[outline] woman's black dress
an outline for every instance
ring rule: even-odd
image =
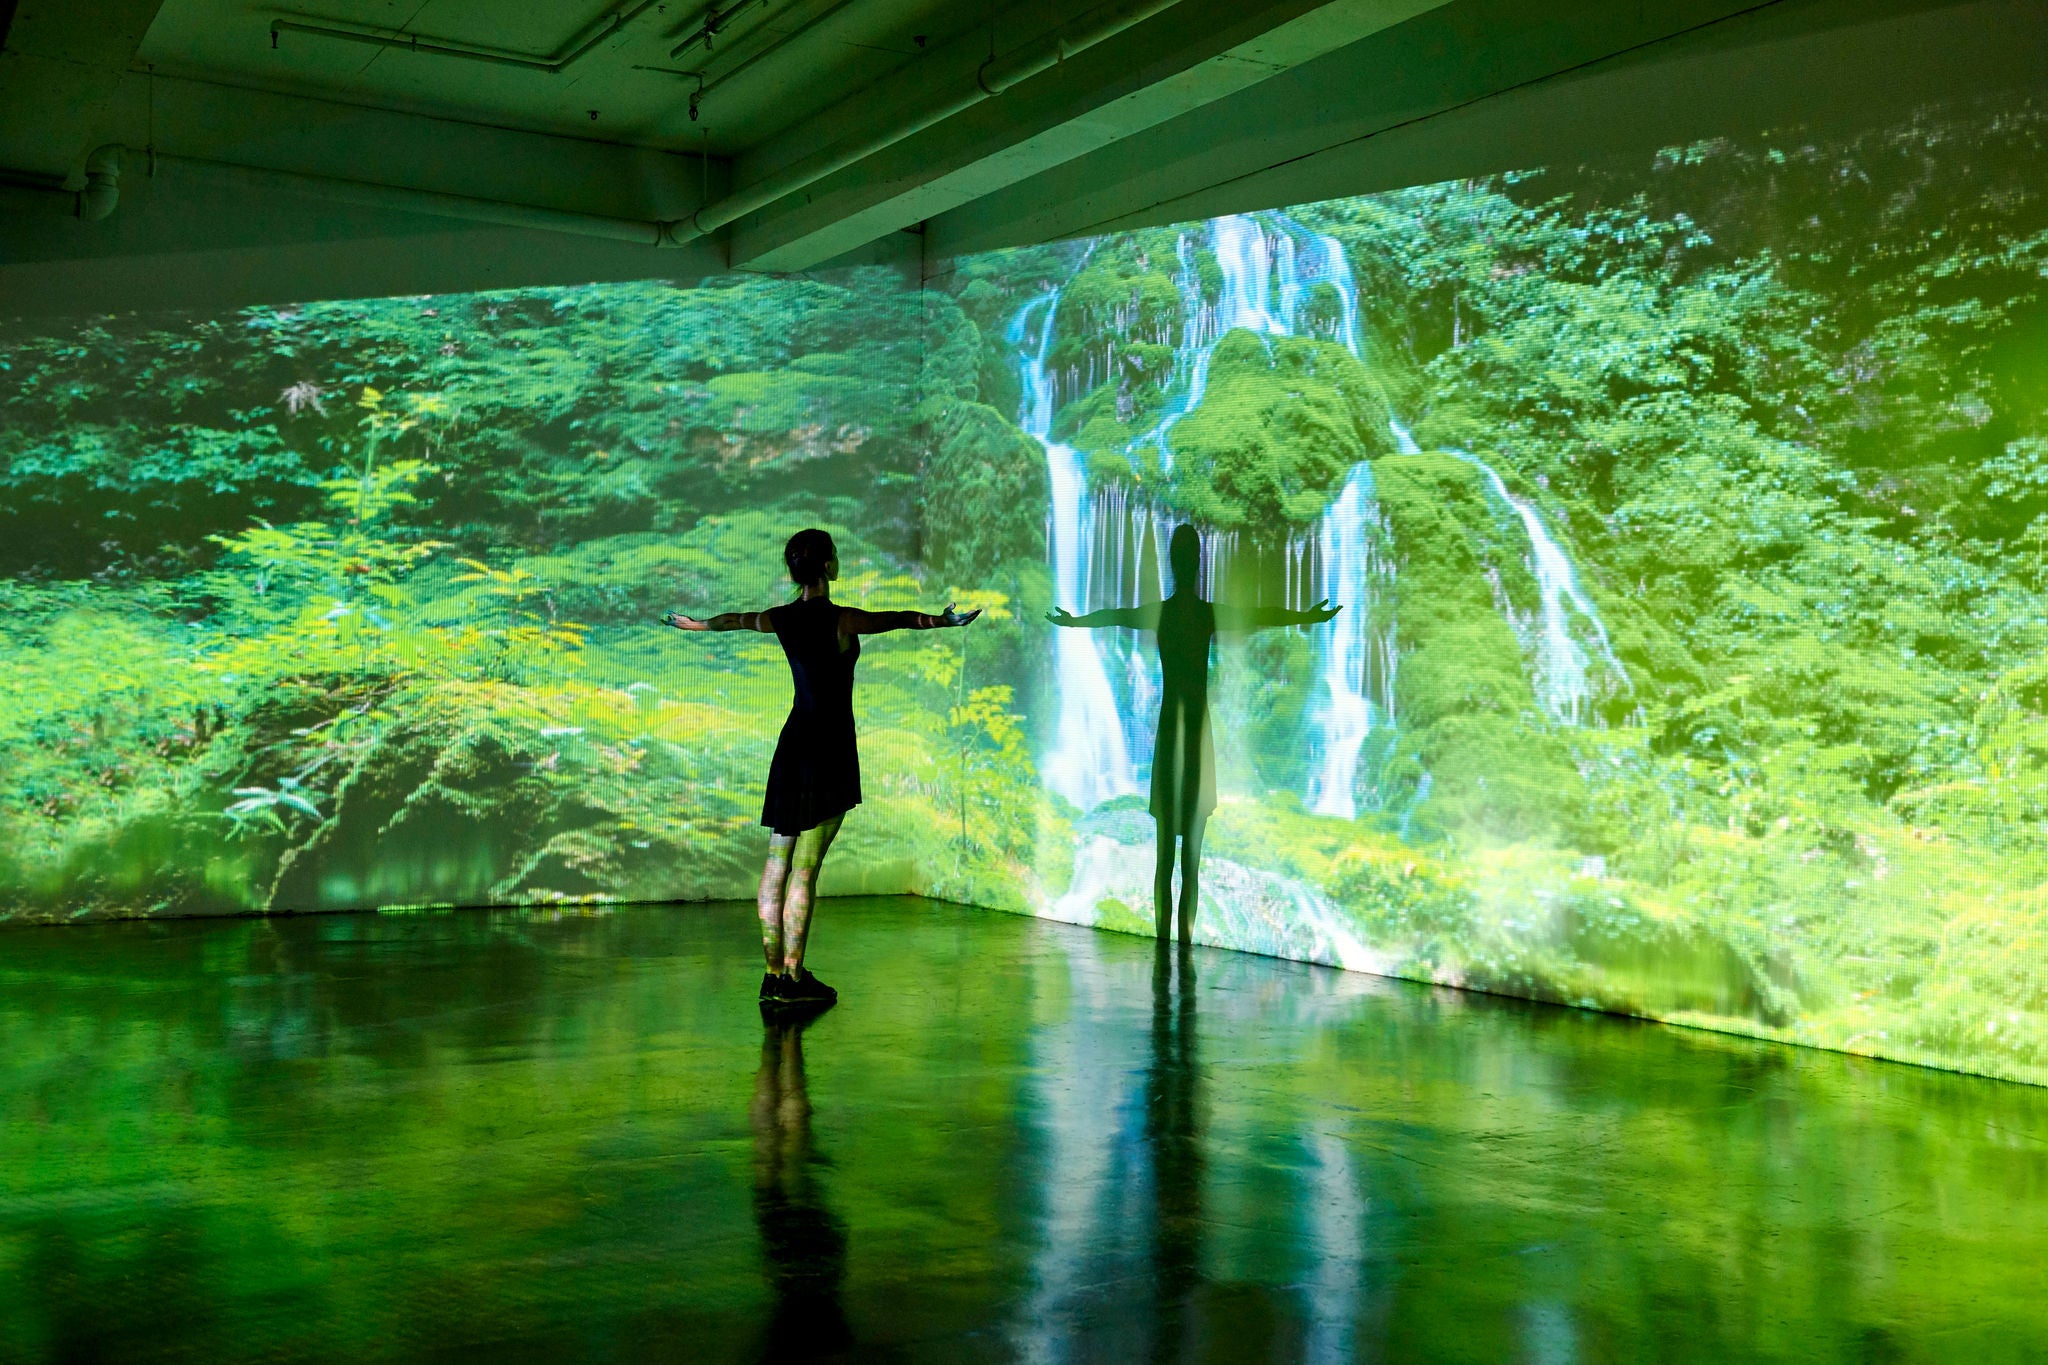
[[[839,633],[841,606],[825,598],[803,599],[771,609],[768,617],[789,661],[794,687],[794,702],[779,739],[769,773],[761,823],[780,835],[795,835],[844,814],[862,801],[852,698],[854,670],[859,654],[859,637]]]

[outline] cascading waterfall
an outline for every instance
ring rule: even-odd
[[[1308,231],[1284,215],[1274,215],[1285,231],[1288,250],[1281,254],[1281,316],[1288,334],[1295,335],[1307,285],[1319,282],[1329,284],[1339,297],[1340,311],[1336,334],[1330,338],[1362,360],[1358,327],[1358,302],[1355,279],[1341,244],[1333,237]]]
[[[1273,252],[1263,226],[1254,219],[1243,215],[1230,215],[1213,220],[1214,251],[1224,282],[1219,308],[1218,336],[1240,328],[1265,336],[1293,334],[1293,317],[1282,318],[1271,311]],[[1292,275],[1292,243],[1286,255]]]
[[[1310,630],[1318,652],[1318,693],[1309,736],[1311,755],[1306,801],[1314,812],[1344,819],[1356,818],[1359,763],[1372,732],[1392,724],[1396,644],[1390,623],[1373,630],[1377,606],[1394,570],[1376,550],[1376,537],[1384,532],[1368,464],[1357,465],[1306,544],[1288,550],[1306,562],[1308,544],[1314,544],[1316,581],[1305,572],[1288,575],[1286,605],[1299,608],[1323,597],[1344,607],[1334,620]],[[1155,427],[1133,445],[1157,444],[1163,469],[1172,469],[1168,433],[1205,396],[1209,364],[1217,341],[1233,330],[1244,329],[1263,337],[1301,335],[1309,287],[1319,283],[1332,287],[1340,304],[1335,341],[1360,356],[1357,287],[1341,244],[1328,235],[1310,232],[1283,215],[1274,215],[1277,233],[1248,215],[1228,215],[1211,222],[1212,247],[1224,283],[1212,317],[1187,330],[1198,349],[1186,367],[1191,377],[1187,390]],[[1194,276],[1183,235],[1181,260],[1184,279]],[[1223,578],[1213,550],[1209,557],[1211,584]]]
[[[1048,787],[1083,810],[1137,789],[1116,696],[1093,631],[1055,630],[1055,665],[1060,699],[1057,728],[1043,771]],[[1022,348],[1032,315],[1042,309],[1044,320],[1034,347],[1021,365],[1023,396],[1019,425],[1045,448],[1051,497],[1049,536],[1056,606],[1078,614],[1089,610],[1088,592],[1095,514],[1086,494],[1085,475],[1078,452],[1050,438],[1054,407],[1052,380],[1046,369],[1058,304],[1057,290],[1021,309],[1010,329],[1010,341]]]
[[[1344,608],[1333,620],[1313,629],[1319,656],[1319,698],[1311,740],[1312,761],[1306,801],[1313,812],[1347,820],[1356,818],[1359,761],[1372,731],[1393,725],[1397,646],[1391,621],[1373,630],[1378,602],[1395,575],[1393,565],[1377,551],[1385,532],[1368,463],[1355,466],[1340,493],[1315,530],[1324,578],[1318,593]],[[1328,235],[1309,233],[1283,217],[1285,249],[1281,252],[1282,318],[1290,334],[1296,330],[1307,280],[1329,284],[1341,304],[1336,341],[1361,360],[1356,283],[1341,244]]]
[[[1357,465],[1318,527],[1285,547],[1285,605],[1299,609],[1323,597],[1345,608],[1332,622],[1310,629],[1317,652],[1316,695],[1309,723],[1310,770],[1306,798],[1311,810],[1342,819],[1357,816],[1360,764],[1371,734],[1392,724],[1396,640],[1377,607],[1394,572],[1378,547],[1385,535],[1368,464]],[[1168,400],[1158,422],[1131,443],[1132,452],[1154,447],[1163,470],[1172,471],[1172,429],[1204,401],[1216,343],[1240,328],[1263,338],[1301,335],[1307,327],[1306,306],[1313,286],[1329,285],[1340,303],[1332,340],[1360,354],[1356,284],[1340,243],[1276,214],[1273,229],[1251,216],[1230,215],[1209,224],[1210,245],[1223,280],[1213,304],[1203,295],[1193,242],[1183,233],[1176,246],[1183,318]],[[1010,339],[1020,347],[1025,429],[1045,444],[1053,488],[1051,550],[1058,604],[1076,612],[1174,590],[1165,552],[1174,521],[1168,512],[1115,486],[1090,493],[1079,454],[1049,439],[1057,392],[1046,367],[1057,303],[1034,301],[1013,322]],[[1049,786],[1083,809],[1135,788],[1144,766],[1129,759],[1148,750],[1150,714],[1157,697],[1156,664],[1136,640],[1064,630],[1055,642],[1061,700],[1058,737],[1045,765]],[[1214,596],[1239,548],[1235,536],[1204,533],[1204,594]],[[1040,307],[1046,310],[1035,348],[1025,342]],[[1111,711],[1121,714],[1119,742],[1110,743]]]
[[[1168,436],[1174,426],[1200,405],[1206,395],[1210,364],[1217,341],[1232,330],[1245,329],[1263,336],[1293,335],[1299,292],[1293,241],[1283,236],[1281,313],[1271,311],[1272,253],[1263,229],[1252,218],[1232,214],[1212,221],[1213,250],[1224,280],[1220,298],[1213,307],[1204,300],[1188,237],[1183,233],[1178,242],[1179,280],[1186,317],[1174,375],[1186,374],[1185,387],[1168,403],[1157,424],[1130,444],[1132,451],[1156,446],[1163,471],[1171,472],[1174,460]]]
[[[1232,562],[1251,555],[1262,601],[1277,583],[1282,605],[1297,609],[1323,598],[1343,608],[1334,619],[1309,630],[1316,649],[1314,692],[1305,723],[1308,754],[1304,805],[1319,815],[1350,821],[1366,806],[1396,814],[1401,838],[1431,795],[1430,773],[1397,802],[1379,789],[1376,775],[1394,724],[1398,646],[1387,605],[1396,573],[1370,463],[1359,463],[1317,524],[1280,545],[1240,543],[1235,533],[1203,532],[1203,576],[1196,589],[1212,599],[1232,581]],[[1152,649],[1136,632],[1060,630],[1053,635],[1058,724],[1040,766],[1047,786],[1085,814],[1068,889],[1046,907],[1054,916],[1094,924],[1108,901],[1134,910],[1150,901],[1149,840],[1133,842],[1130,813],[1096,812],[1105,802],[1140,791],[1146,779],[1160,682]],[[1156,449],[1161,469],[1171,471],[1173,427],[1205,401],[1215,347],[1230,332],[1245,329],[1270,347],[1274,338],[1317,335],[1363,360],[1356,283],[1341,244],[1280,214],[1222,217],[1209,224],[1208,241],[1222,279],[1213,299],[1202,287],[1196,234],[1182,234],[1177,249],[1182,318],[1164,411],[1128,450]],[[1047,544],[1056,605],[1076,613],[1168,595],[1175,589],[1166,549],[1178,517],[1140,488],[1119,482],[1090,490],[1082,455],[1051,437],[1056,407],[1087,374],[1114,372],[1114,346],[1056,375],[1049,370],[1061,295],[1056,289],[1021,308],[1007,333],[1019,356],[1023,426],[1045,449],[1051,494]],[[1540,513],[1475,456],[1454,451],[1483,472],[1491,499],[1521,522],[1542,602],[1528,617],[1508,613],[1531,661],[1532,680],[1544,709],[1565,723],[1587,723],[1602,665],[1627,686],[1603,625]],[[1388,966],[1322,892],[1291,879],[1218,859],[1209,871],[1199,939],[1371,971]],[[1405,427],[1390,427],[1400,450],[1419,453]],[[1139,320],[1120,311],[1111,321],[1119,333]]]
[[[1592,694],[1589,682],[1590,658],[1570,629],[1574,614],[1585,622],[1585,630],[1603,663],[1626,685],[1628,675],[1613,653],[1609,638],[1594,606],[1579,589],[1570,562],[1550,534],[1534,506],[1510,493],[1498,473],[1475,456],[1456,452],[1481,470],[1496,497],[1506,504],[1521,521],[1531,542],[1532,568],[1539,584],[1540,622],[1535,648],[1538,699],[1552,717],[1573,725],[1583,724],[1590,714]]]
[[[1131,443],[1134,450],[1150,445],[1156,448],[1162,470],[1170,473],[1174,464],[1169,434],[1174,425],[1200,404],[1206,392],[1209,361],[1217,331],[1217,313],[1204,299],[1188,236],[1183,232],[1177,241],[1177,281],[1182,299],[1184,317],[1181,340],[1177,349],[1172,387],[1179,387],[1180,397],[1169,402],[1155,426]]]
[[[1531,545],[1530,567],[1539,587],[1539,609],[1533,631],[1517,622],[1518,633],[1534,659],[1534,686],[1539,702],[1554,719],[1573,725],[1584,725],[1591,715],[1593,658],[1573,630],[1574,622],[1583,622],[1581,629],[1600,661],[1625,688],[1631,687],[1629,675],[1614,653],[1599,612],[1580,589],[1568,557],[1554,539],[1537,508],[1510,492],[1499,473],[1478,457],[1459,449],[1448,452],[1479,469],[1494,499],[1520,521]],[[1390,424],[1399,448],[1405,453],[1420,453],[1408,430],[1397,422]]]
[[[1372,608],[1379,582],[1391,576],[1390,567],[1379,563],[1373,535],[1379,520],[1369,463],[1356,466],[1316,532],[1324,576],[1344,608],[1329,622],[1315,628],[1319,650],[1319,705],[1306,804],[1316,813],[1349,820],[1357,817],[1356,778],[1360,755],[1376,724],[1392,724],[1395,644],[1391,625],[1374,634]]]

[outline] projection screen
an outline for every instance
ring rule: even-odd
[[[759,797],[790,686],[773,638],[667,631],[663,611],[755,610],[788,598],[781,542],[811,524],[837,537],[847,604],[983,607],[971,630],[871,641],[857,691],[866,793],[827,865],[826,891],[908,891],[1134,932],[1153,932],[1152,732],[1162,681],[1150,633],[1055,629],[1047,614],[1142,605],[1177,587],[1165,547],[1182,522],[1201,535],[1200,595],[1242,613],[1338,606],[1329,622],[1220,635],[1207,672],[1217,806],[1205,832],[1198,942],[2022,1079],[2048,1082],[2048,328],[2041,108],[2013,101],[1930,110],[1846,140],[1788,132],[1670,148],[1622,164],[1534,170],[956,259],[923,281],[889,271],[613,285],[7,325],[0,347],[0,919],[503,905],[585,914],[610,901],[750,896],[763,846]]]

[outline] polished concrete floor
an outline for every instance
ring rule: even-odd
[[[586,917],[481,912],[71,927],[0,932],[0,1360],[872,1360],[923,1361],[2048,1361],[2048,1092],[1206,950],[1161,961],[1149,941],[901,899],[826,903],[813,963],[846,999],[806,1028],[763,1028],[749,906],[645,907]]]

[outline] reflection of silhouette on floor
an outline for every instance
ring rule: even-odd
[[[1059,626],[1096,628],[1116,626],[1156,631],[1161,666],[1162,690],[1154,747],[1149,808],[1158,828],[1154,891],[1156,932],[1162,940],[1169,935],[1176,839],[1180,844],[1181,884],[1177,914],[1179,938],[1189,941],[1199,898],[1198,868],[1204,826],[1216,803],[1215,764],[1207,697],[1210,644],[1217,633],[1247,633],[1279,626],[1315,624],[1330,619],[1337,611],[1323,603],[1303,611],[1275,608],[1245,608],[1207,601],[1199,595],[1200,538],[1192,525],[1182,524],[1173,531],[1169,554],[1175,591],[1163,600],[1128,608],[1106,608],[1077,617],[1058,609],[1047,618]]]
[[[1154,1289],[1158,1310],[1152,1357],[1156,1360],[1183,1359],[1195,1306],[1193,1299],[1200,1282],[1204,1127],[1200,1113],[1193,954],[1185,940],[1175,947],[1162,937],[1155,948],[1151,1067],[1144,1087],[1144,1134],[1152,1169],[1154,1193]]]
[[[764,1024],[762,1051],[750,1113],[754,1137],[754,1210],[773,1298],[770,1320],[760,1358],[768,1362],[812,1359],[849,1350],[855,1341],[839,1298],[846,1267],[847,1237],[843,1222],[827,1208],[815,1171],[822,1161],[812,1148],[810,1104],[805,1083],[801,1033],[814,1017],[770,1018]]]

